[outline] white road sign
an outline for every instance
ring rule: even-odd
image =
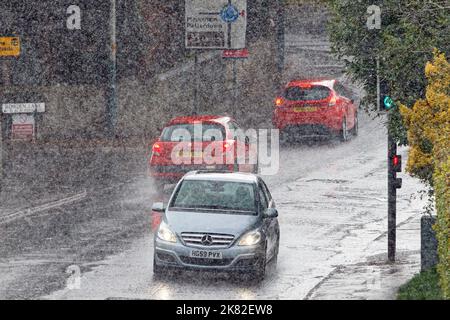
[[[185,38],[186,44],[186,48],[191,49],[242,49],[246,47],[247,6],[247,0],[185,0],[186,11],[186,34]]]
[[[6,114],[26,113],[30,113],[39,112],[37,113],[45,112],[45,103],[11,103],[9,104],[3,104],[2,107],[2,112]]]

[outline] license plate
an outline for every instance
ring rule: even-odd
[[[202,151],[198,151],[186,152],[180,151],[179,153],[179,157],[186,158],[199,158],[203,157],[203,155]]]
[[[294,112],[313,112],[317,111],[317,108],[315,107],[296,107],[295,109],[294,107]]]
[[[190,254],[190,257],[194,258],[211,259],[222,259],[222,252],[217,251],[199,250],[192,250]]]

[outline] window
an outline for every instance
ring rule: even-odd
[[[338,82],[337,82],[334,87],[335,90],[338,94],[339,95],[346,98],[352,98],[352,93],[340,83]]]
[[[308,101],[323,100],[329,97],[330,93],[330,89],[324,86],[313,86],[309,88],[302,88],[297,86],[295,87],[290,87],[285,90],[285,99],[293,101]]]
[[[195,180],[185,180],[181,184],[172,201],[170,207],[186,210],[200,210],[215,211],[219,213],[227,211],[236,212],[242,214],[256,214],[255,188],[254,184],[225,181]]]
[[[267,198],[269,202],[272,200],[272,197],[269,190],[268,190],[267,186],[264,181],[260,180],[260,183],[264,192],[265,193]]]
[[[165,128],[162,133],[161,137],[161,141],[166,142],[196,141],[223,141],[226,136],[225,132],[224,127],[218,124],[198,123],[200,124],[179,124],[170,126]]]
[[[268,201],[264,192],[262,188],[260,186],[259,190],[260,208],[263,213],[268,207]]]
[[[236,122],[233,121],[229,123],[229,127],[234,139],[238,141],[243,142],[245,141],[245,137],[244,132],[239,126]]]

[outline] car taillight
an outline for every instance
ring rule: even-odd
[[[335,94],[334,96],[333,94],[331,98],[330,98],[328,106],[331,107],[335,106],[337,101]]]
[[[275,104],[277,107],[281,106],[284,102],[283,98],[279,97],[278,96],[275,100]]]
[[[231,150],[232,146],[230,143],[226,142],[223,144],[223,151],[225,152],[229,152],[227,151]]]
[[[160,156],[161,155],[161,151],[162,149],[160,144],[156,143],[155,143],[152,148],[152,153],[153,155]]]

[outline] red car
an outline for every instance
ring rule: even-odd
[[[159,191],[163,190],[165,184],[176,182],[189,171],[198,170],[243,171],[256,173],[258,169],[256,143],[252,143],[249,137],[244,135],[236,121],[226,116],[194,116],[178,117],[171,120],[163,130],[158,140],[153,144],[149,161],[149,173],[153,178]],[[237,154],[242,155],[239,159]]]
[[[349,98],[350,94],[345,87],[335,80],[296,80],[288,83],[282,95],[276,98],[275,103],[275,108],[273,112],[273,123],[276,128],[280,130],[282,137],[287,134],[289,136],[305,137],[338,136],[344,141],[348,140],[351,132],[356,136],[358,132],[358,109],[353,100]]]

